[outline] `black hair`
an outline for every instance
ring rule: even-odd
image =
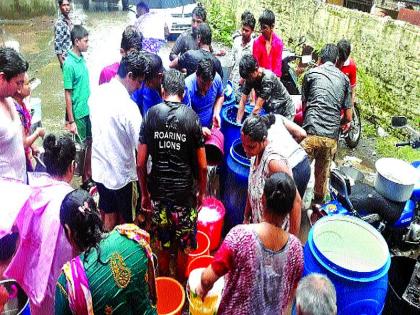
[[[80,25],[74,25],[72,30],[71,31],[71,39],[73,46],[75,43],[76,39],[80,40],[89,35],[88,31],[82,26]]]
[[[63,200],[60,209],[60,222],[63,227],[63,229],[66,224],[72,233],[72,237],[78,248],[88,253],[90,249],[97,248],[102,238],[103,228],[103,224],[95,202],[88,192],[81,189],[77,189],[67,194]]]
[[[27,71],[29,66],[28,62],[22,57],[22,55],[12,48],[6,47],[0,47],[0,72],[3,72],[7,81],[10,81],[14,77]]]
[[[14,254],[16,250],[18,238],[19,233],[15,232],[16,233],[11,233],[0,238],[0,262],[4,263],[5,262],[9,260]]]
[[[192,14],[202,19],[204,23],[206,20],[207,14],[205,8],[200,4],[199,4],[193,9]]]
[[[249,54],[246,54],[242,56],[242,57],[239,64],[239,71],[240,75],[242,78],[247,79],[250,74],[257,70],[259,66],[257,61],[253,55]]]
[[[45,152],[43,156],[43,161],[46,167],[47,173],[53,176],[61,177],[65,175],[69,167],[76,156],[76,150],[74,142],[68,135],[64,135],[57,137],[53,134],[48,134],[43,141],[43,145]]]
[[[131,25],[126,27],[122,34],[122,38],[120,47],[126,52],[127,52],[131,49],[136,49],[140,51],[142,50],[142,45],[143,37],[142,33],[138,31],[136,27],[135,27]]]
[[[275,17],[274,12],[268,9],[264,9],[258,20],[260,25],[267,25],[271,27],[273,27],[275,23]]]
[[[339,57],[339,61],[344,62],[347,60],[351,52],[351,45],[349,41],[345,39],[341,39],[337,44],[338,51]]]
[[[130,51],[127,55],[122,57],[118,70],[118,74],[120,78],[125,78],[130,71],[133,75],[133,79],[138,78],[144,77],[149,75],[150,69],[150,59],[145,53],[134,50],[135,51]]]
[[[163,77],[163,81],[162,85],[165,92],[169,95],[176,95],[182,98],[185,88],[185,83],[184,76],[180,71],[173,69],[169,69],[171,70],[166,71]]]
[[[283,217],[290,213],[293,207],[294,202],[296,195],[296,186],[292,177],[286,173],[282,172],[272,174],[268,179],[265,180],[264,191],[264,195],[266,199],[266,210],[272,213]]]
[[[58,0],[58,5],[61,6],[62,5],[64,0]],[[70,4],[72,0],[68,0],[68,1]]]
[[[149,60],[150,70],[146,73],[145,77],[145,81],[149,81],[155,78],[159,73],[163,73],[164,69],[161,57],[159,55],[151,53],[145,53],[145,54]]]
[[[216,70],[212,60],[209,58],[205,58],[199,61],[196,72],[197,77],[198,76],[206,82],[213,81],[214,78],[216,73]]]
[[[338,56],[338,49],[336,45],[334,44],[326,44],[321,50],[319,56],[320,59],[322,64],[323,64],[329,61],[335,64],[337,60]]]
[[[197,30],[197,35],[201,36],[200,37],[200,43],[203,44],[207,45],[211,45],[212,37],[212,32],[210,26],[206,23],[202,23],[198,25]]]
[[[241,16],[241,22],[243,26],[247,26],[254,30],[255,28],[256,21],[254,15],[249,11],[247,10],[243,12]]]
[[[149,12],[149,7],[145,2],[141,1],[137,3],[136,8],[140,8],[146,10],[144,11]]]
[[[245,120],[241,129],[241,132],[245,135],[250,137],[252,141],[260,142],[267,138],[268,133],[268,129],[275,123],[275,118],[274,114],[270,113],[270,114],[263,116],[256,115],[252,115],[248,116],[246,120]]]

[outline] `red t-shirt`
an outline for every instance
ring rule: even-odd
[[[264,36],[260,35],[253,43],[253,55],[258,62],[259,66],[264,68],[270,70],[276,74],[276,76],[280,78],[282,74],[282,59],[283,43],[281,39],[274,33],[272,33],[272,43],[271,41],[272,46],[269,54],[268,54],[265,46],[266,42]]]
[[[347,75],[350,81],[351,88],[353,88],[356,86],[357,80],[356,74],[357,72],[357,68],[355,63],[353,59],[349,57],[340,69],[343,73]]]

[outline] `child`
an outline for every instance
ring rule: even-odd
[[[15,101],[15,105],[16,109],[19,114],[22,124],[23,139],[23,143],[25,151],[27,171],[32,172],[34,169],[31,160],[32,154],[36,154],[38,150],[34,142],[40,137],[44,137],[45,133],[44,128],[36,128],[34,132],[31,135],[31,115],[29,111],[27,106],[31,93],[31,87],[28,75],[29,74],[25,73],[23,86],[19,88],[13,97]]]

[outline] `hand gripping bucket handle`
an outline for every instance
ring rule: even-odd
[[[74,172],[76,176],[82,176],[84,172],[85,163],[86,157],[86,146],[82,141],[79,135],[78,134],[74,134],[73,133],[72,138],[75,143],[76,151],[76,155],[75,159],[76,165],[75,170]],[[76,141],[76,137],[78,138],[79,142]]]

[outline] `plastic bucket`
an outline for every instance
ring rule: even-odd
[[[188,254],[187,266],[188,265],[190,261],[197,257],[210,254],[210,242],[209,238],[205,233],[201,231],[197,231],[196,239],[197,241],[197,249],[196,249],[192,251]]]
[[[211,264],[214,259],[214,257],[209,255],[204,255],[195,258],[189,262],[186,273],[186,275],[188,278],[192,270],[200,268],[206,268]]]
[[[325,274],[334,284],[337,294],[338,315],[345,314],[381,314],[384,306],[388,282],[388,272],[390,265],[390,258],[387,244],[380,233],[367,223],[357,218],[346,216],[337,215],[330,217],[325,217],[319,220],[309,232],[308,239],[304,249],[304,275],[315,272]]]
[[[222,292],[224,285],[224,278],[222,277],[216,281],[211,290],[207,294],[204,301],[196,294],[196,289],[201,281],[201,275],[204,269],[204,268],[193,269],[190,275],[188,280],[187,289],[187,295],[189,303],[189,310],[191,315],[210,315],[217,314],[218,307],[220,303]]]
[[[160,315],[181,315],[182,311],[185,301],[185,293],[184,289],[180,283],[173,278],[165,277],[156,277],[157,303],[157,313]]]
[[[3,287],[7,292],[8,296],[3,307],[3,312],[0,314],[18,314],[16,315],[25,314],[30,314],[29,299],[24,291],[15,280],[8,279],[0,281],[0,287]]]
[[[224,136],[220,130],[220,129],[216,128],[212,128],[211,131],[211,135],[205,142],[205,148],[207,161],[208,165],[213,166],[221,164],[223,162],[224,150]]]
[[[250,161],[246,156],[243,149],[242,144],[240,139],[236,139],[231,146],[229,156],[228,155],[226,166],[222,175],[224,179],[223,184],[223,190],[222,201],[226,209],[225,222],[225,232],[227,232],[234,226],[243,222],[243,215],[247,197],[248,185],[248,178],[250,166]]]
[[[203,203],[198,214],[197,227],[198,231],[202,231],[209,237],[210,243],[210,251],[215,250],[218,246],[221,240],[222,232],[224,221],[225,213],[225,209],[222,202],[212,197],[208,197],[203,200]]]

